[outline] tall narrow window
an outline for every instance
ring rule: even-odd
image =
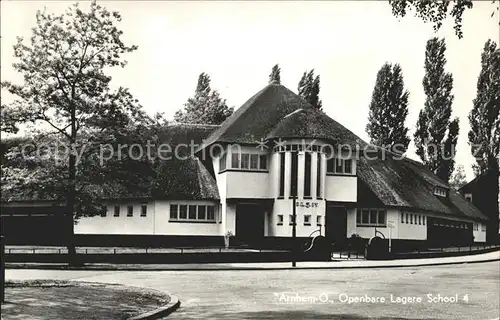
[[[132,205],[128,205],[127,208],[127,217],[132,217],[133,215],[133,207]]]
[[[285,177],[285,153],[280,153],[280,173],[279,192],[279,197],[284,197],[284,193]]]
[[[291,189],[290,196],[295,197],[297,196],[298,182],[298,152],[292,152],[291,155],[292,156],[291,163]]]
[[[119,217],[120,215],[120,207],[119,205],[115,205],[114,208],[114,215],[112,216],[116,217]]]
[[[259,158],[259,166],[260,170],[267,170],[267,155],[260,155]]]
[[[255,154],[251,154],[250,157],[250,169],[255,170],[259,169],[258,168],[258,163],[259,155]]]
[[[240,154],[238,153],[232,153],[231,156],[231,167],[234,168],[239,168],[240,162]]]
[[[317,198],[320,199],[321,197],[321,159],[321,155],[319,152],[317,155],[317,177],[316,184]]]
[[[147,215],[147,205],[145,204],[141,204],[141,212],[140,216],[142,217],[146,217]]]
[[[347,159],[345,160],[344,161],[344,173],[347,174],[352,174],[352,161],[351,159]]]
[[[307,152],[305,154],[305,166],[304,185],[304,197],[311,197],[311,161],[312,161],[311,157],[311,153]]]
[[[250,158],[250,154],[242,154],[241,157],[241,169],[249,169]]]
[[[343,161],[345,160],[338,158],[336,158],[335,165],[335,173],[341,174],[345,173],[343,171]]]
[[[334,158],[331,158],[327,159],[327,172],[333,173],[334,171],[334,165],[335,159]]]
[[[178,218],[178,205],[176,204],[172,205],[170,205],[170,219],[175,220],[179,219]]]
[[[226,153],[222,153],[219,161],[219,171],[222,171],[226,169]]]

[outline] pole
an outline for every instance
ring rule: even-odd
[[[0,282],[1,290],[1,295],[0,297],[1,303],[5,303],[5,249],[4,236],[0,236],[0,243],[1,267]]]
[[[392,232],[392,227],[389,227],[389,253],[391,253],[391,248]]]
[[[296,252],[297,254],[296,245],[296,198],[298,196],[294,195],[293,198],[293,204],[292,215],[293,219],[292,232],[292,267],[296,267]]]

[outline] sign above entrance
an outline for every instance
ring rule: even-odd
[[[305,201],[297,201],[296,203],[296,207],[309,208],[315,208],[319,207],[319,203],[315,202]]]

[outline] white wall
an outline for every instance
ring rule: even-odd
[[[357,177],[353,176],[327,175],[325,181],[325,199],[329,201],[357,202]]]
[[[411,212],[398,210],[396,216],[393,220],[397,222],[395,225],[396,237],[397,239],[418,240],[423,240],[427,239],[427,221],[428,215],[421,212]],[[413,215],[413,224],[408,223],[403,223],[402,218],[407,219],[406,218],[406,213]],[[421,216],[421,224],[415,223],[415,216]],[[425,226],[423,223],[424,216],[425,218]],[[405,215],[402,217],[401,212]]]
[[[117,204],[120,205],[120,217],[114,217],[114,204],[106,204],[107,212],[106,217],[97,216],[91,217],[82,217],[75,226],[75,234],[118,234],[141,235],[148,235],[154,233],[154,210],[155,204],[152,200],[147,203],[147,217],[140,217],[141,209],[141,203],[135,202]],[[134,211],[132,217],[127,217],[127,205],[133,205]]]
[[[269,224],[268,225],[268,236],[285,237],[292,237],[292,225],[290,225],[290,215],[293,214],[293,199],[276,199],[274,205],[273,210],[270,214]],[[319,207],[312,207],[308,208],[304,207],[296,207],[296,212],[297,220],[296,231],[298,237],[308,237],[311,233],[319,228],[316,223],[318,215],[322,217],[322,231],[324,235],[324,227],[325,201],[316,199],[308,200],[297,200],[298,204],[308,202],[317,204]],[[304,215],[311,215],[311,225],[309,226],[304,225]],[[283,215],[283,225],[278,225],[278,215]]]
[[[226,197],[229,198],[269,198],[269,174],[266,172],[245,172],[227,171],[220,175],[225,175],[227,186]]]

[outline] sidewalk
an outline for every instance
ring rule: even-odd
[[[245,263],[203,264],[87,264],[83,267],[78,267],[70,268],[64,264],[22,264],[6,263],[6,269],[27,269],[70,270],[100,270],[104,271],[108,270],[139,271],[164,271],[173,270],[180,271],[221,270],[272,270],[295,269],[337,269],[360,268],[388,268],[407,267],[430,266],[469,263],[473,263],[493,261],[500,261],[500,250],[488,253],[454,257],[411,259],[379,261],[367,260],[350,260],[323,262],[297,262],[296,267],[292,269],[291,262],[279,263]]]

